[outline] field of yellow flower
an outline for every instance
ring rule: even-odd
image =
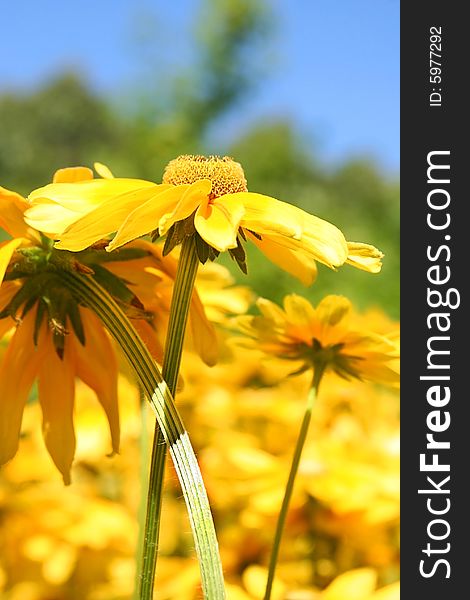
[[[241,165],[227,157],[182,156],[169,163],[161,183],[114,177],[106,166],[96,164],[97,179],[88,167],[61,168],[50,183],[25,197],[0,187],[0,224],[7,239],[0,243],[0,463],[1,542],[0,583],[5,600],[141,600],[245,599],[398,599],[399,449],[399,326],[379,310],[359,314],[344,295],[327,295],[314,305],[298,294],[286,295],[282,307],[235,283],[226,268],[214,262],[225,250],[246,273],[245,242],[254,242],[270,260],[306,284],[315,281],[318,262],[336,270],[345,263],[375,275],[381,271],[382,252],[366,243],[347,242],[339,228],[294,206],[248,190]]]

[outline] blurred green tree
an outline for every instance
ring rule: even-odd
[[[324,293],[343,293],[360,305],[379,304],[397,317],[399,304],[399,195],[397,183],[386,179],[369,160],[350,161],[334,169],[325,167],[312,152],[311,140],[299,135],[292,123],[281,119],[259,123],[244,133],[227,148],[215,142],[212,133],[226,114],[235,111],[261,80],[261,49],[269,39],[273,21],[268,5],[262,0],[203,0],[194,40],[194,60],[190,66],[148,82],[146,90],[136,90],[135,111],[125,113],[110,102],[94,93],[75,74],[64,74],[31,94],[3,93],[0,98],[0,185],[25,193],[49,181],[55,168],[79,164],[91,165],[96,160],[107,163],[117,175],[159,180],[165,164],[180,153],[229,154],[243,164],[251,189],[292,203],[338,225],[349,240],[370,242],[385,252],[383,272],[377,277],[345,266],[339,275],[321,267],[317,283],[307,290],[263,258],[255,248],[249,249],[249,277],[242,276],[227,257],[221,257],[240,283],[248,283],[258,293],[279,301],[288,292],[304,293],[315,303]]]

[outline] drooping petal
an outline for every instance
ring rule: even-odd
[[[293,250],[284,246],[281,242],[274,239],[268,235],[264,235],[261,240],[252,235],[248,232],[246,232],[249,238],[260,250],[267,258],[298,279],[306,286],[313,284],[317,275],[317,267],[314,259],[304,251],[300,250]]]
[[[58,248],[73,251],[81,251],[111,233],[118,230],[130,213],[150,200],[154,199],[161,193],[172,186],[166,185],[156,185],[148,188],[134,190],[106,200],[98,207],[79,219],[75,219],[60,236],[60,240],[54,246]]]
[[[346,261],[348,252],[347,248],[347,244],[343,234],[337,227],[330,223],[313,215],[304,212],[304,229],[301,242],[304,249],[309,252],[318,261],[331,268],[339,267]]]
[[[53,177],[53,183],[72,183],[89,180],[93,179],[93,174],[92,170],[86,167],[78,166],[74,167],[63,168],[56,171]]]
[[[6,270],[8,266],[12,256],[16,249],[20,246],[23,241],[20,237],[16,239],[11,240],[4,242],[0,242],[0,284],[1,284],[5,275]]]
[[[346,263],[365,271],[372,273],[379,273],[381,270],[382,264],[381,260],[384,256],[382,252],[373,246],[365,243],[347,242],[348,250],[348,256]]]
[[[110,428],[113,452],[118,454],[120,433],[117,387],[118,375],[118,365],[114,349],[109,338],[100,321],[90,310],[80,309],[85,335],[85,343],[84,347],[75,337],[73,340],[75,348],[76,373],[96,394],[98,399],[106,414]]]
[[[38,345],[44,352],[44,356],[39,365],[38,372],[38,394],[43,416],[43,435],[47,449],[53,461],[61,473],[65,485],[71,484],[70,471],[74,456],[76,443],[73,419],[73,413],[75,389],[75,361],[73,345],[66,342],[63,360],[60,360],[55,350],[50,333],[44,325]]]
[[[157,363],[162,364],[163,360],[164,350],[162,345],[154,328],[147,322],[141,319],[133,319],[132,324],[149,350],[152,356]]]
[[[241,201],[237,194],[223,196],[199,207],[196,213],[194,221],[195,228],[204,241],[220,252],[225,252],[228,248],[237,248],[237,235],[240,222],[244,214],[245,210]]]
[[[341,231],[332,224],[306,212],[297,207],[264,195],[247,192],[243,192],[229,196],[236,196],[242,199],[245,209],[245,214],[240,222],[241,226],[258,234],[264,239],[267,235],[271,241],[275,241],[289,249],[311,255],[314,259],[333,268],[342,265],[347,257],[347,248],[346,241]]]
[[[188,217],[203,203],[207,203],[208,197],[211,191],[212,183],[208,180],[199,180],[190,185],[172,212],[167,214],[163,215],[159,222],[159,229],[160,235],[166,234],[173,224]]]
[[[38,369],[38,365],[42,356],[41,352],[34,348],[32,339],[33,337],[34,311],[30,311],[16,330],[9,343],[0,366],[0,465],[11,459],[17,451],[23,410]]]
[[[107,247],[108,252],[130,241],[147,234],[156,229],[162,216],[174,210],[175,207],[183,195],[189,187],[189,185],[183,185],[179,186],[172,186],[166,189],[162,192],[136,208],[130,213],[120,227],[112,241]]]
[[[303,231],[302,225],[303,211],[291,205],[273,198],[261,194],[250,192],[241,192],[234,194],[230,194],[223,197],[224,201],[227,199],[237,199],[242,202],[245,209],[241,225],[246,228],[261,234],[266,233],[276,233],[280,235],[300,239]]]
[[[24,212],[29,206],[27,201],[21,195],[0,186],[0,227],[13,237],[22,237],[26,238],[31,237],[31,231],[24,219]]]

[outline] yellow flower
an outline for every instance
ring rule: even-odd
[[[331,295],[324,298],[315,309],[306,299],[292,293],[284,298],[284,309],[265,299],[259,299],[257,304],[263,316],[253,316],[240,317],[238,321],[242,331],[256,340],[256,345],[265,352],[283,359],[301,361],[302,365],[299,372],[312,368],[330,370],[347,379],[355,378],[393,384],[399,382],[396,362],[399,355],[397,345],[386,337],[355,326],[351,303],[345,297]]]
[[[29,227],[24,220],[24,212],[28,207],[27,201],[15,192],[0,188],[0,226],[13,238],[0,244],[0,338],[8,339],[8,346],[0,363],[0,464],[9,461],[17,451],[24,407],[35,380],[43,416],[43,433],[47,449],[66,483],[70,483],[70,471],[76,447],[73,417],[75,394],[75,379],[79,378],[94,390],[109,422],[113,452],[119,451],[119,420],[117,396],[118,365],[113,345],[100,321],[92,311],[78,304],[60,278],[60,259],[70,260],[67,252],[53,249],[51,241]],[[126,310],[155,358],[161,362],[168,310],[177,262],[171,257],[164,258],[157,246],[137,240],[132,246],[112,255],[113,264],[109,263],[110,256],[98,248],[71,257],[75,269],[91,274],[111,292]],[[191,328],[198,352],[209,365],[217,360],[217,337],[213,327],[206,317],[202,303],[195,290],[190,311]],[[61,169],[54,177],[55,181],[89,181],[92,176],[88,169]],[[99,264],[104,257],[107,268]]]
[[[165,255],[189,235],[195,235],[197,254],[202,263],[216,258],[220,252],[228,251],[246,273],[245,254],[242,243],[249,239],[271,260],[309,286],[316,277],[316,260],[334,269],[346,262],[372,272],[380,270],[381,253],[374,247],[359,243],[349,247],[341,231],[331,224],[296,207],[264,195],[248,191],[247,184],[241,165],[227,157],[182,155],[166,166],[162,185],[142,180],[104,178],[100,180],[83,180],[76,183],[57,182],[34,191],[29,198],[31,206],[26,215],[27,223],[59,240],[55,247],[75,251],[82,250],[111,233],[117,232],[106,249],[112,250],[143,235],[166,236]]]
[[[110,427],[113,453],[119,451],[119,421],[117,399],[117,362],[112,345],[97,317],[88,309],[71,304],[71,295],[57,288],[57,280],[53,277],[22,278],[11,281],[3,281],[6,272],[13,273],[22,267],[24,256],[14,251],[20,248],[26,252],[40,247],[39,234],[30,230],[24,222],[23,213],[28,203],[17,194],[1,188],[0,193],[1,218],[0,224],[11,236],[20,236],[4,243],[0,249],[0,337],[13,330],[8,346],[0,364],[0,464],[7,462],[17,451],[23,413],[33,382],[37,380],[39,400],[43,416],[43,432],[46,446],[55,464],[62,474],[65,484],[70,483],[70,470],[75,450],[75,437],[73,421],[75,378],[79,377],[94,390],[107,416]],[[67,322],[71,324],[70,333],[64,328]],[[32,289],[36,285],[45,289]],[[26,281],[32,282],[28,289]]]

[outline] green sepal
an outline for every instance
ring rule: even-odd
[[[195,246],[197,255],[200,263],[205,264],[209,258],[210,252],[210,247],[201,237],[198,232],[195,235]]]
[[[72,296],[67,304],[67,315],[69,319],[73,329],[82,346],[85,346],[86,340],[83,324],[80,313],[79,307],[74,298]]]
[[[246,255],[245,251],[239,237],[237,235],[237,248],[229,249],[229,253],[231,256],[237,263],[243,273],[247,275]]]

